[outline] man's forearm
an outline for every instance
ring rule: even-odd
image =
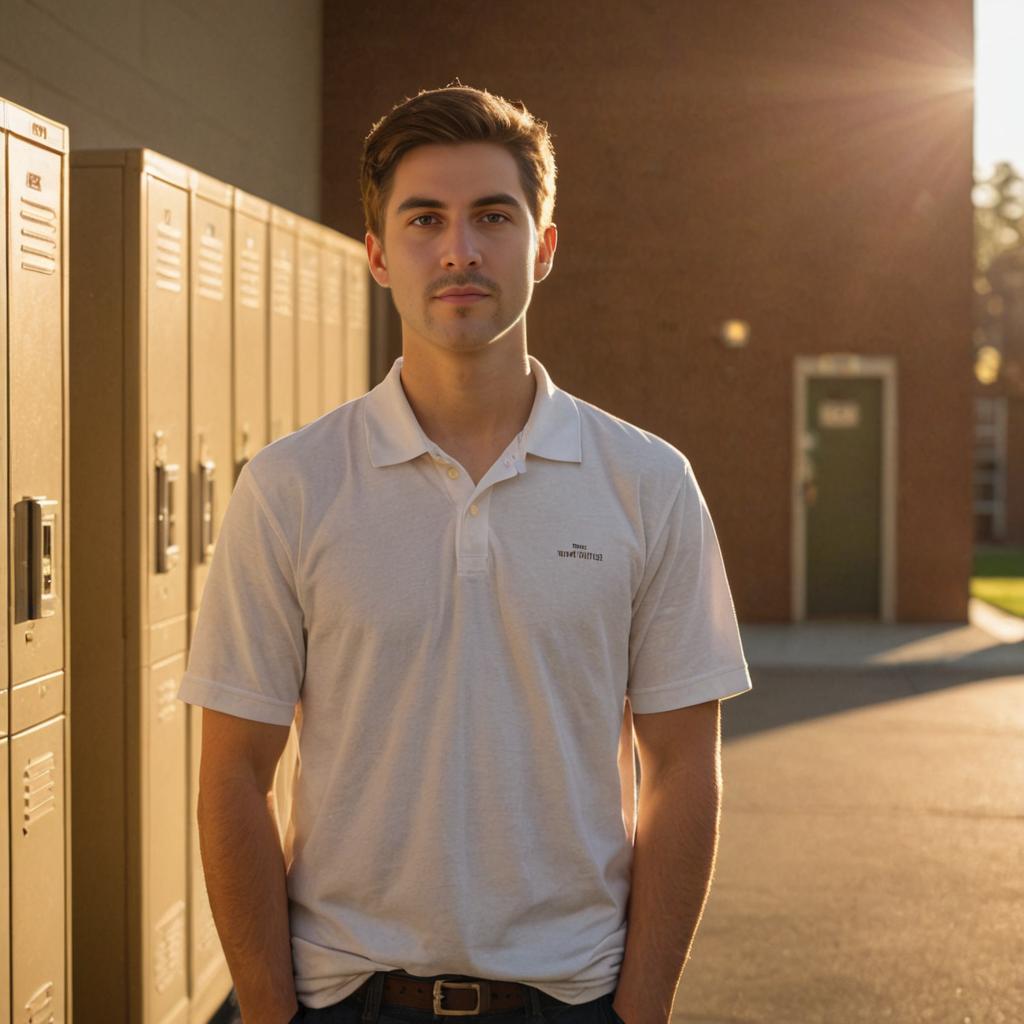
[[[628,1024],[665,1024],[670,1018],[673,1000],[709,891],[717,844],[721,786],[717,770],[691,774],[681,771],[654,780],[642,775],[632,870],[625,952],[613,1007]]]
[[[199,811],[200,843],[208,896],[216,925],[238,997],[244,1024],[286,1024],[297,1010],[291,952],[284,862],[279,837],[266,797],[255,784],[233,779],[219,783],[216,789],[201,792]]]

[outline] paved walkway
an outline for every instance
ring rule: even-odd
[[[1022,1024],[1024,1018],[1024,641],[1021,623],[974,606],[969,625],[865,627],[851,626],[746,627],[743,633],[755,690],[723,705],[725,797],[718,872],[707,911],[676,1004],[675,1020],[689,1024],[918,1024]]]

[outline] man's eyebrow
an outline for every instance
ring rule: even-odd
[[[501,205],[510,206],[517,209],[522,206],[517,199],[511,195],[506,193],[498,193],[486,196],[477,199],[473,202],[472,207],[477,208],[488,206]]]
[[[430,198],[413,196],[406,199],[398,206],[396,212],[401,213],[411,209],[428,208],[432,208],[443,209],[447,208],[446,204],[439,200]]]
[[[414,209],[448,209],[447,204],[440,200],[421,196],[412,196],[402,201],[398,206],[396,212],[401,213]],[[497,193],[479,198],[471,204],[474,209],[490,206],[501,205],[521,209],[521,203],[513,196],[507,193]]]

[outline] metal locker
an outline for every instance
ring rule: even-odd
[[[269,384],[270,440],[275,440],[295,430],[298,425],[297,415],[296,352],[296,243],[297,219],[295,215],[277,207],[270,207],[270,270],[268,327],[269,343]]]
[[[362,243],[346,237],[346,278],[345,299],[346,321],[346,370],[347,392],[344,399],[351,400],[364,394],[370,389],[370,326],[369,305],[370,299],[369,278],[366,251]]]
[[[63,255],[62,250],[63,154],[14,134],[15,108],[8,104],[7,168],[8,172],[8,325],[9,519],[13,529],[11,558],[13,610],[10,649],[11,685],[63,668],[63,485]]]
[[[314,222],[298,217],[297,246],[297,312],[296,337],[296,397],[298,426],[304,426],[320,416],[324,410],[322,346],[320,332],[321,244],[321,227]]]
[[[192,635],[219,528],[235,478],[232,411],[233,187],[194,171],[191,175],[191,322],[189,348],[190,378],[190,466],[192,495],[190,601],[190,631]],[[202,708],[188,706],[189,798],[184,814],[189,835],[188,882],[188,928],[190,1020],[204,1024],[228,995],[232,984],[212,918],[201,863],[196,815],[198,796]]]
[[[268,376],[268,226],[270,214],[270,204],[235,188],[233,209],[234,279],[233,287],[234,321],[232,354],[233,372],[234,460],[235,480],[242,465],[269,441]]]
[[[65,800],[64,745],[64,715],[10,737],[10,805],[12,810],[10,836],[11,918],[12,922],[11,971],[12,1018],[16,1024],[64,1020],[65,983],[64,966],[65,857],[64,838]]]
[[[189,425],[190,176],[187,168],[144,149],[73,153],[71,191],[72,250],[88,255],[76,262],[71,281],[72,490],[76,509],[71,523],[73,572],[82,585],[72,592],[72,662],[90,697],[70,718],[75,745],[73,870],[89,882],[74,889],[75,1004],[80,1019],[143,1024],[184,1024],[189,1020],[186,709],[176,698],[187,646],[191,527]]]
[[[345,250],[341,235],[324,226],[321,231],[321,337],[323,368],[323,412],[329,411],[346,401],[345,371],[346,367],[344,310],[343,305],[345,282]]]
[[[67,718],[65,712],[65,659],[69,618],[66,613],[67,497],[67,204],[67,128],[6,101],[1,105],[3,122],[3,248],[5,259],[3,298],[6,438],[0,446],[8,508],[4,529],[3,559],[8,625],[5,638],[3,714],[5,792],[5,829],[9,843],[8,871],[4,873],[4,945],[9,947],[9,970],[2,1013],[16,1024],[67,1020],[69,907],[67,765]]]

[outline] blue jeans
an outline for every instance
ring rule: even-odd
[[[549,1003],[538,1006],[538,1016],[534,1016],[530,1002],[516,1009],[465,1016],[437,1016],[430,1010],[380,1005],[375,1024],[471,1024],[482,1021],[492,1024],[625,1024],[612,1008],[614,993],[609,993],[582,1004]],[[363,1024],[363,1007],[357,1002],[347,998],[335,1004],[318,1009],[301,1006],[290,1024]]]

